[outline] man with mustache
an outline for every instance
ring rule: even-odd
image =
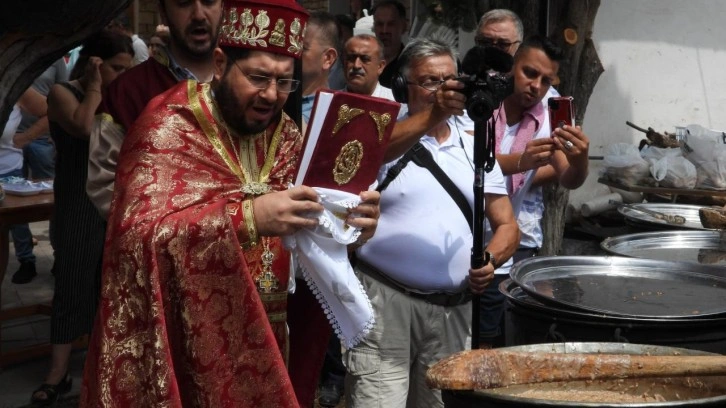
[[[367,34],[359,34],[352,37],[346,42],[343,55],[344,65],[344,69],[346,80],[346,89],[348,92],[378,97],[393,101],[394,99],[391,89],[381,85],[379,82],[379,77],[385,68],[386,64],[383,53],[383,44],[377,37]]]
[[[391,88],[393,78],[398,72],[398,58],[403,50],[404,46],[402,39],[407,30],[406,8],[397,0],[385,0],[377,2],[373,10],[374,27],[373,28],[375,34],[380,40],[383,45],[384,53],[384,58],[386,65],[380,76],[379,80],[382,85]]]
[[[81,406],[133,406],[288,407],[307,406],[296,394],[286,367],[289,338],[285,320],[291,255],[282,245],[282,237],[318,224],[317,218],[307,218],[323,210],[315,190],[305,185],[287,189],[295,176],[303,139],[295,123],[281,110],[288,97],[300,84],[293,77],[295,59],[301,57],[307,14],[294,0],[226,1],[219,44],[213,55],[214,79],[212,83],[186,80],[152,100],[130,130],[120,154],[104,258],[102,292],[97,322],[89,347]],[[378,192],[361,192],[363,204],[351,209],[346,224],[362,228],[361,240],[370,239],[377,225]],[[310,336],[307,343],[316,343],[320,338]]]
[[[159,0],[159,10],[163,23],[169,27],[170,45],[160,53],[127,71],[110,84],[103,97],[90,139],[90,145],[87,193],[103,217],[107,218],[114,187],[114,180],[119,152],[125,135],[150,100],[183,80],[195,79],[201,82],[211,81],[213,72],[212,53],[217,43],[222,15],[222,0],[195,0],[183,2],[168,0]]]

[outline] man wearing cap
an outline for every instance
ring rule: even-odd
[[[286,189],[294,177],[303,139],[295,123],[281,110],[289,94],[300,85],[293,77],[294,60],[301,56],[307,13],[293,0],[265,1],[227,1],[218,48],[214,52],[214,82],[205,84],[189,79],[153,99],[130,130],[120,154],[104,258],[101,303],[87,358],[81,406],[147,407],[151,406],[268,407],[298,407],[298,401],[286,369],[287,346],[286,307],[290,265],[281,237],[318,222],[305,216],[323,209],[313,188],[302,186]],[[378,193],[362,192],[363,203],[352,210],[365,217],[347,217],[347,224],[363,228],[361,240],[369,239],[376,227]]]

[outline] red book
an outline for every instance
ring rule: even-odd
[[[295,184],[334,189],[356,194],[369,189],[375,180],[379,169],[383,163],[383,159],[401,104],[384,99],[341,91],[318,91],[307,128],[302,158],[299,166]]]

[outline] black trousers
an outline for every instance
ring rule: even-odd
[[[509,278],[509,274],[500,274],[495,276],[493,280],[480,297],[480,328],[479,333],[480,345],[483,347],[503,347],[505,344],[504,321],[505,303],[505,297],[499,290],[499,286],[501,282]],[[514,263],[537,255],[537,248],[519,248],[512,257]]]

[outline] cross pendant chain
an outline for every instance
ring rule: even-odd
[[[258,286],[261,293],[271,293],[278,288],[278,280],[272,272],[272,266],[274,259],[274,254],[269,247],[269,242],[266,237],[264,240],[264,250],[261,257],[262,265],[262,272],[258,278]]]

